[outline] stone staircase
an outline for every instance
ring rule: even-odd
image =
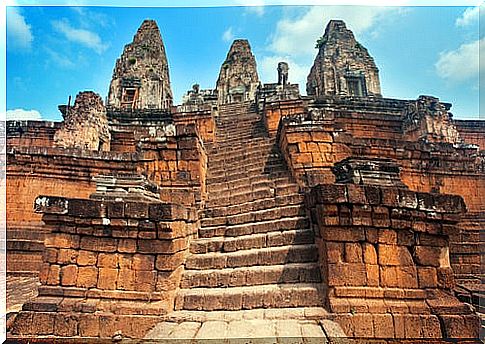
[[[227,322],[221,326],[227,330],[228,321],[246,319],[270,319],[312,321],[311,326],[324,327],[317,321],[328,317],[323,305],[323,292],[314,235],[305,211],[303,195],[291,177],[274,138],[269,138],[253,104],[240,103],[221,106],[217,120],[217,142],[207,146],[208,160],[208,173],[207,178],[208,200],[200,215],[201,223],[198,239],[192,240],[175,306],[176,310],[152,330],[147,338],[173,337],[178,331],[173,322],[190,327],[190,336],[197,337],[197,331],[192,328],[204,328],[204,320]],[[298,332],[303,323],[293,330]]]
[[[304,207],[304,200],[297,185],[291,181],[284,160],[279,153],[274,139],[268,138],[259,116],[249,103],[224,105],[217,120],[217,143],[208,147],[209,163],[207,181],[209,198],[201,216],[199,239],[192,241],[190,249],[191,254],[187,259],[176,308],[182,310],[236,310],[261,308],[308,307],[321,306],[322,302],[320,276],[314,239]]]

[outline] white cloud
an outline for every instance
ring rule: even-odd
[[[245,12],[246,14],[255,15],[259,17],[263,16],[265,12],[265,7],[264,9],[265,1],[266,0],[235,0],[236,5],[245,6]]]
[[[8,110],[7,109],[6,115],[6,119],[7,121],[12,120],[42,120],[42,117],[40,113],[36,110],[28,110],[22,109],[18,108],[20,109]]]
[[[108,48],[101,40],[101,39],[97,33],[84,29],[80,29],[72,27],[70,23],[65,19],[53,21],[52,24],[53,28],[64,35],[68,40],[73,42],[78,43],[92,49],[98,53],[104,52]]]
[[[301,55],[314,55],[315,51],[314,47],[316,41],[323,33],[326,24],[332,19],[341,19],[345,21],[348,28],[352,30],[357,36],[371,29],[377,21],[389,16],[390,12],[398,13],[399,8],[390,8],[365,6],[361,7],[349,6],[344,7],[340,6],[312,6],[306,11],[295,18],[289,17],[284,18],[277,23],[276,30],[271,39],[270,48],[275,52],[279,54],[296,56]]]
[[[222,36],[222,40],[226,42],[231,42],[233,41],[235,37],[233,32],[233,28],[231,27],[230,27],[225,31],[224,32]]]
[[[51,60],[55,65],[65,68],[71,68],[75,67],[76,64],[72,61],[66,56],[63,55],[58,52],[46,47],[45,48],[45,49]]]
[[[27,24],[25,17],[20,14],[18,8],[10,7],[12,8],[8,8],[7,15],[7,46],[9,49],[28,50],[31,48],[34,37],[32,33],[31,25]]]
[[[479,62],[479,55],[485,56],[485,37],[480,40],[477,40],[470,43],[465,43],[455,50],[441,52],[439,56],[438,60],[435,64],[435,68],[438,75],[442,78],[451,82],[463,82],[473,78],[477,78],[480,73],[485,73],[485,66]]]
[[[460,17],[458,17],[455,23],[457,27],[463,27],[468,26],[474,23],[478,23],[479,16],[480,12],[480,8],[481,7],[478,6],[474,7],[470,7],[466,9]]]
[[[246,7],[246,13],[251,14],[253,14],[259,17],[263,16],[265,12],[265,10],[264,6],[250,6]]]

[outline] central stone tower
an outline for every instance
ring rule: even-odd
[[[241,40],[235,40],[231,46],[225,61],[222,65],[216,86],[218,94],[218,103],[222,104],[246,101],[255,99],[255,94],[259,84],[259,78],[257,73],[256,62],[248,41],[240,39]]]
[[[107,105],[114,107],[116,109],[128,110],[143,109],[168,109],[172,106],[173,97],[170,85],[169,70],[164,46],[158,26],[154,20],[145,20],[140,27],[135,35],[132,43],[126,45],[121,56],[116,62],[110,86]]]
[[[319,50],[307,79],[307,93],[309,96],[332,95],[352,96],[365,97],[369,96],[380,97],[381,91],[378,70],[373,59],[368,52],[367,49],[357,42],[352,32],[346,28],[345,23],[341,20],[331,20],[327,26],[324,34],[317,42],[317,47]]]

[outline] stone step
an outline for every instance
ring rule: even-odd
[[[242,142],[223,142],[217,141],[217,143],[212,145],[208,147],[207,152],[210,159],[217,159],[225,154],[228,157],[234,156],[238,156],[255,152],[268,152],[272,149],[278,150],[279,149],[275,144],[275,143],[263,138],[259,140],[253,140]]]
[[[258,170],[248,171],[241,173],[237,173],[229,175],[216,177],[207,178],[207,182],[208,184],[229,182],[233,181],[237,181],[242,179],[261,176],[265,176],[269,179],[274,179],[284,177],[288,177],[291,175],[287,169],[286,165],[283,165],[280,167],[269,170],[262,170],[264,171]]]
[[[232,189],[228,189],[219,191],[214,191],[209,193],[208,201],[216,200],[227,199],[228,203],[236,200],[240,201],[242,199],[246,200],[268,198],[279,196],[294,194],[299,193],[299,186],[294,184],[279,185],[275,186],[270,184],[268,180],[267,185],[261,184],[251,187],[247,187],[243,186]]]
[[[18,250],[19,251],[35,251],[42,252],[44,249],[44,241],[33,240],[17,239],[13,239],[11,240],[7,240],[6,247],[8,251]]]
[[[272,247],[257,249],[243,250],[225,253],[217,252],[213,252],[202,254],[192,254],[187,257],[185,267],[189,270],[198,270],[217,269],[243,267],[251,266],[278,265],[289,263],[299,263],[316,262],[318,258],[317,249],[315,244],[304,244],[302,245],[291,245],[276,247]]]
[[[306,215],[306,208],[301,204],[297,204],[295,205],[283,206],[260,210],[252,211],[245,213],[229,216],[206,218],[201,219],[201,228],[211,227],[221,225],[238,225],[266,221],[275,220],[283,218],[302,216]]]
[[[281,159],[275,160],[268,162],[262,159],[258,162],[254,163],[248,163],[242,158],[238,163],[230,164],[225,164],[220,167],[216,168],[212,168],[210,167],[207,173],[207,178],[214,178],[224,176],[229,176],[238,175],[244,173],[262,172],[267,171],[278,170],[283,168],[286,169],[286,164]]]
[[[254,190],[263,187],[263,186],[272,187],[288,185],[296,185],[288,178],[280,178],[276,180],[265,178],[263,179],[259,179],[253,182],[249,180],[245,182],[231,183],[226,182],[217,184],[211,184],[207,186],[207,190],[209,193],[213,193],[228,190],[234,190],[242,188]]]
[[[248,202],[236,205],[207,208],[200,212],[200,218],[215,217],[221,217],[235,215],[253,211],[268,209],[279,206],[288,206],[298,204],[303,204],[305,197],[303,194],[296,193],[296,194],[287,195],[255,200]]]
[[[290,264],[266,266],[260,266],[237,268],[200,270],[185,270],[181,282],[181,288],[185,289],[194,288],[209,288],[234,287],[258,285],[273,284],[296,283],[316,283],[321,282],[320,269],[317,263],[290,263]]]
[[[244,185],[232,188],[227,188],[216,190],[211,190],[209,193],[209,199],[223,198],[245,194],[252,193],[261,196],[261,190],[269,190],[267,198],[284,195],[295,194],[299,192],[299,186],[295,184],[291,183],[275,183],[270,180],[265,181],[257,184],[248,185]]]
[[[291,180],[290,176],[286,175],[287,176],[273,177],[269,178],[268,174],[260,174],[262,175],[250,176],[234,180],[229,181],[225,180],[220,182],[213,182],[211,181],[207,183],[207,187],[210,188],[214,187],[218,188],[224,186],[224,188],[232,188],[242,186],[246,186],[250,187],[252,185],[259,183],[266,182],[283,183]]]
[[[189,311],[185,310],[172,312],[162,317],[162,320],[166,321],[170,321],[178,323],[185,321],[197,322],[201,323],[209,321],[219,321],[223,320],[227,322],[234,321],[257,319],[278,320],[319,320],[328,318],[329,314],[325,308],[321,307],[294,307],[290,308],[279,308],[257,309],[233,311],[214,311],[210,312],[202,311]]]
[[[176,300],[176,310],[204,310],[208,311],[221,310],[237,310],[263,308],[311,307],[323,306],[322,288],[320,284],[298,283],[290,284],[236,287],[230,288],[209,288],[181,289],[178,294]]]
[[[214,153],[215,154],[209,154],[208,159],[209,166],[212,167],[219,165],[217,164],[229,163],[233,164],[234,163],[240,162],[241,158],[247,161],[259,161],[263,158],[265,162],[267,159],[276,158],[283,159],[278,149],[272,145],[268,145],[268,146],[256,148],[249,150],[241,150],[234,152],[231,151]]]
[[[223,237],[201,238],[192,241],[190,245],[190,252],[195,254],[213,252],[232,252],[240,250],[246,250],[255,248],[259,248],[283,246],[294,244],[310,244],[314,243],[314,233],[312,229],[301,229],[297,230],[278,231],[254,234],[232,237]]]
[[[237,236],[276,231],[302,229],[309,228],[310,224],[308,218],[305,216],[296,216],[294,217],[289,217],[264,221],[234,225],[222,225],[211,227],[203,227],[199,229],[199,238],[206,238],[218,236]]]

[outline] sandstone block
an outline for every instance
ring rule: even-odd
[[[364,187],[367,203],[373,205],[377,205],[381,203],[381,192],[379,187],[367,185]]]
[[[116,254],[108,253],[100,253],[97,260],[97,266],[103,268],[113,268],[113,269],[118,267],[118,257]]]
[[[134,239],[119,239],[118,244],[118,252],[127,253],[135,253],[137,249],[136,244],[136,240]]]
[[[78,252],[78,256],[76,262],[78,265],[83,266],[92,265],[96,265],[97,261],[97,253],[92,251],[79,250]]]
[[[133,257],[132,265],[132,269],[137,270],[145,270],[149,271],[154,270],[154,267],[155,257],[150,255],[135,254]]]
[[[346,262],[351,263],[362,263],[363,259],[362,248],[360,244],[358,243],[345,243],[345,258]]]
[[[442,256],[447,255],[447,251],[443,248],[431,246],[415,246],[415,251],[414,253],[417,264],[424,266],[430,266],[437,267],[441,266],[442,260]],[[447,258],[443,257],[444,261]]]
[[[391,245],[379,244],[378,247],[378,260],[380,265],[387,266],[391,265],[394,266],[409,266],[414,265],[413,260],[409,251],[406,247],[403,247],[395,245]]]
[[[99,271],[99,275],[97,283],[97,288],[102,289],[112,290],[116,289],[116,285],[118,274],[118,269],[110,268],[100,268]]]
[[[343,243],[333,242],[326,242],[325,244],[328,263],[337,263],[342,262],[343,259],[344,245]]]
[[[50,265],[47,280],[47,284],[50,285],[59,285],[60,283],[60,266],[58,265]]]
[[[90,314],[88,315],[80,315],[79,320],[78,329],[79,327],[79,335],[82,337],[98,337],[100,332],[99,325],[99,317]]]
[[[43,261],[45,262],[52,263],[56,263],[57,261],[57,256],[58,250],[55,248],[46,248],[43,253]]]
[[[61,277],[61,285],[66,286],[72,286],[76,285],[78,267],[75,265],[66,265],[68,266],[63,266],[60,273]]]
[[[117,248],[117,240],[112,238],[102,237],[92,237],[86,236],[81,239],[80,247],[84,250],[102,252],[115,252]]]
[[[135,271],[127,268],[121,268],[119,271],[118,275],[117,284],[117,289],[122,290],[128,290],[130,291],[135,290],[136,281],[135,278]]]
[[[369,264],[377,264],[377,253],[374,245],[367,243],[363,243],[362,245],[363,251],[363,255],[364,263]]]
[[[399,193],[397,188],[391,187],[384,187],[380,190],[382,190],[382,204],[385,206],[393,207],[397,207],[399,203]]]
[[[352,318],[353,325],[354,329],[354,333],[355,337],[360,338],[374,338],[374,330],[373,315],[369,314],[355,314]]]
[[[134,276],[135,280],[135,284],[134,289],[137,291],[146,292],[150,292],[154,290],[155,290],[156,281],[157,275],[155,271],[136,270]]]
[[[80,267],[78,268],[78,272],[76,284],[77,287],[86,288],[91,288],[97,286],[98,270],[96,267],[91,267],[87,266],[85,267]]]
[[[374,338],[394,338],[394,326],[393,319],[391,314],[373,314],[374,334]]]
[[[436,269],[432,267],[417,267],[419,288],[436,288],[438,282]]]
[[[350,203],[354,205],[357,204],[365,204],[366,202],[365,191],[363,187],[359,185],[353,184],[349,184],[346,186],[347,190],[348,198]]]
[[[62,337],[70,337],[78,335],[78,320],[76,316],[64,313],[58,313],[55,318],[54,335]]]
[[[366,272],[367,286],[379,286],[379,277],[380,279],[379,272],[379,266],[377,265],[365,264]]]
[[[328,264],[328,282],[329,286],[366,286],[366,270],[364,264],[352,263],[339,263],[337,264]]]
[[[183,250],[174,254],[160,254],[156,256],[156,269],[160,271],[172,271],[174,270],[182,264],[185,258],[186,254]]]
[[[34,312],[32,316],[32,327],[31,329],[33,334],[40,335],[52,335],[54,331],[55,313],[50,312],[46,313],[38,312]]]
[[[77,250],[69,249],[59,249],[58,251],[57,262],[60,264],[75,264],[78,255],[78,251]]]

